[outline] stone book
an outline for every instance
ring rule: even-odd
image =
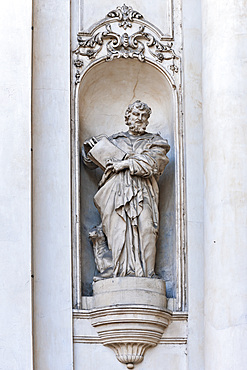
[[[113,144],[105,137],[103,137],[87,154],[88,158],[101,168],[104,171],[106,167],[106,164],[108,160],[123,160],[123,159],[126,154],[125,152]]]

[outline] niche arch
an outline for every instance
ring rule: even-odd
[[[121,57],[109,61],[109,57],[104,55],[89,63],[86,67],[78,58],[78,52],[74,64],[76,68],[74,83],[75,84],[72,111],[74,118],[72,126],[72,194],[73,260],[73,286],[74,308],[81,308],[82,296],[87,296],[91,294],[90,289],[94,271],[94,261],[92,249],[88,237],[88,230],[99,223],[97,212],[93,205],[93,196],[97,190],[97,186],[100,176],[100,170],[93,170],[91,173],[83,168],[80,157],[81,147],[85,139],[94,135],[116,133],[127,129],[124,122],[124,112],[128,105],[138,99],[145,101],[153,110],[150,120],[149,132],[159,132],[163,137],[168,139],[171,149],[169,153],[170,162],[159,182],[160,190],[160,228],[156,259],[156,271],[167,283],[168,297],[174,299],[174,310],[183,311],[186,307],[186,250],[185,227],[184,172],[183,150],[184,152],[183,136],[181,90],[181,85],[177,75],[173,78],[174,68],[169,70],[158,61],[153,58],[145,57],[145,62],[139,58]]]

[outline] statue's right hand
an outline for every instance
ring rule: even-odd
[[[84,142],[84,149],[86,153],[87,154],[98,142],[98,140],[94,137],[93,137],[89,139]]]

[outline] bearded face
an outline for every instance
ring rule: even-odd
[[[127,125],[129,126],[130,131],[135,132],[133,133],[141,134],[145,133],[147,125],[148,125],[148,120],[149,116],[148,112],[144,109],[142,109],[142,110],[136,107],[133,107],[128,117]]]

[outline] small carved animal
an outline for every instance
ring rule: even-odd
[[[107,245],[107,243],[105,235],[102,229],[101,225],[99,225],[90,230],[89,235],[90,240],[92,241],[95,260],[96,265],[97,269],[101,274],[105,272],[108,268],[112,270],[112,254]]]

